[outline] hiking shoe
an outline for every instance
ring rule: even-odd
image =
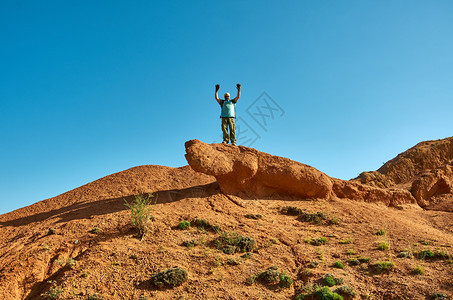
[[[232,143],[232,146],[236,146],[236,143]]]
[[[227,141],[223,141],[222,144],[226,144],[225,145],[229,143]]]

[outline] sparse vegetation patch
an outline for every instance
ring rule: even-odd
[[[187,279],[188,278],[187,273],[184,269],[177,267],[173,268],[172,268],[165,270],[165,271],[153,274],[150,279],[150,283],[155,286],[160,288],[167,287],[165,288],[170,288],[178,286],[184,283]]]
[[[256,244],[255,240],[247,236],[243,236],[237,233],[233,232],[229,233],[224,231],[218,238],[214,240],[214,245],[215,243],[216,248],[228,254],[232,254],[236,252],[249,252],[254,249]]]
[[[149,221],[154,219],[152,214],[153,208],[153,204],[156,204],[157,199],[153,201],[154,195],[150,192],[147,196],[135,195],[135,202],[129,203],[124,199],[125,205],[129,210],[131,219],[133,226],[137,229],[140,239],[143,239],[144,236],[149,229]]]

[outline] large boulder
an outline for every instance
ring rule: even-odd
[[[294,195],[304,198],[322,198],[326,199],[343,198],[360,201],[371,202],[382,202],[389,206],[396,206],[400,204],[416,203],[415,199],[408,190],[396,189],[385,189],[332,178],[312,167],[289,159],[264,153],[252,148],[241,146],[236,147],[222,144],[207,144],[197,140],[186,141],[186,158],[190,166],[195,170],[215,177],[222,191],[227,194],[244,194],[248,196],[267,196],[275,194]]]
[[[223,193],[230,194],[244,194],[248,196],[267,196],[280,193],[299,196],[303,198],[330,198],[332,191],[332,182],[327,175],[312,167],[286,158],[275,156],[243,146],[235,146],[220,144],[207,144],[197,140],[192,140],[185,143],[186,151],[186,158],[190,166],[196,171],[215,176]]]

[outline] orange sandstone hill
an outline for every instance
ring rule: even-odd
[[[203,143],[195,140],[186,143],[186,157],[190,166],[175,168],[159,166],[140,166],[108,176],[63,194],[0,216],[0,295],[4,299],[130,299],[304,299],[318,299],[314,291],[323,287],[348,299],[449,299],[453,293],[453,194],[452,184],[453,138],[422,142],[387,163],[377,171],[364,173],[350,181],[335,179],[307,165],[245,147]],[[148,193],[154,193],[153,217],[148,233],[140,241],[131,222],[130,212],[123,203]],[[188,278],[181,285],[160,287],[152,284],[156,274],[174,267],[185,269]],[[219,244],[240,237],[250,242],[247,247],[229,247]],[[177,226],[183,220],[191,221],[191,226],[184,230]],[[292,284],[281,284],[286,275],[293,280]],[[338,278],[332,285],[325,276]]]

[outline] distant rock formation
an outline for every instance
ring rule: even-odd
[[[421,142],[389,161],[376,171],[364,172],[351,181],[372,186],[384,188],[390,188],[399,185],[410,187],[410,191],[422,208],[449,211],[453,211],[453,137],[445,139]]]
[[[186,151],[186,158],[190,166],[196,171],[215,176],[223,193],[238,194],[243,193],[249,196],[266,196],[278,193],[294,195],[306,198],[329,198],[331,194],[333,183],[327,175],[312,167],[286,158],[275,156],[242,146],[235,146],[219,144],[207,144],[197,140],[192,140],[185,143]]]
[[[295,195],[304,198],[322,198],[326,199],[339,198],[346,198],[354,200],[369,202],[382,202],[389,206],[396,206],[402,204],[417,202],[408,190],[396,189],[385,189],[332,178],[312,167],[286,158],[275,156],[242,146],[237,147],[220,144],[207,144],[197,140],[186,141],[186,158],[190,166],[195,170],[215,177],[223,193],[230,194],[244,194],[248,196],[269,196],[275,194]]]

